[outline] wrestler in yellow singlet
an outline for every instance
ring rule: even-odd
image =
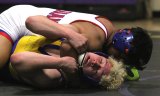
[[[13,54],[17,53],[22,52],[28,51],[33,52],[45,54],[45,52],[44,48],[47,47],[51,47],[55,49],[59,49],[61,44],[62,40],[58,40],[54,42],[49,41],[49,40],[42,36],[33,35],[31,36],[23,36],[21,39],[20,38],[14,46],[13,50]],[[9,64],[9,70],[11,74],[14,78],[19,79],[17,76],[16,72],[12,66],[13,65]]]

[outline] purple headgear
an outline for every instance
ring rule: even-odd
[[[116,33],[115,34],[113,37],[112,42],[113,46],[121,52],[125,53],[126,55],[131,49],[131,44],[134,38],[132,32],[131,33],[130,29],[122,29],[124,30],[120,30]]]

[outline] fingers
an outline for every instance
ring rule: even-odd
[[[88,43],[84,44],[83,46],[81,46],[75,50],[80,54],[85,53],[87,51],[88,47]]]
[[[71,37],[73,38],[68,39],[73,48],[77,51],[77,53],[81,54],[85,52],[86,52],[86,51],[88,47],[88,37],[87,39],[84,35],[80,34],[75,34],[75,36]]]

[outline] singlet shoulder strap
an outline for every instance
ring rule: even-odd
[[[47,48],[54,49],[55,49],[59,50],[60,48],[60,46],[51,44],[47,44],[47,45],[42,46],[44,47],[40,47],[37,49],[41,52],[40,53],[47,55],[49,55],[46,51]]]

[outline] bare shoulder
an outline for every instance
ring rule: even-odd
[[[102,29],[98,26],[95,24],[91,22],[83,21],[80,21],[72,23],[73,26],[77,28],[79,33],[85,36],[86,36],[86,37],[88,40],[89,47],[89,51],[93,51],[98,50],[102,48],[102,44],[104,43],[105,35],[103,29]]]
[[[109,32],[114,32],[116,30],[114,24],[113,26],[112,20],[111,22],[108,18],[104,17],[98,17],[97,20],[103,24]]]

